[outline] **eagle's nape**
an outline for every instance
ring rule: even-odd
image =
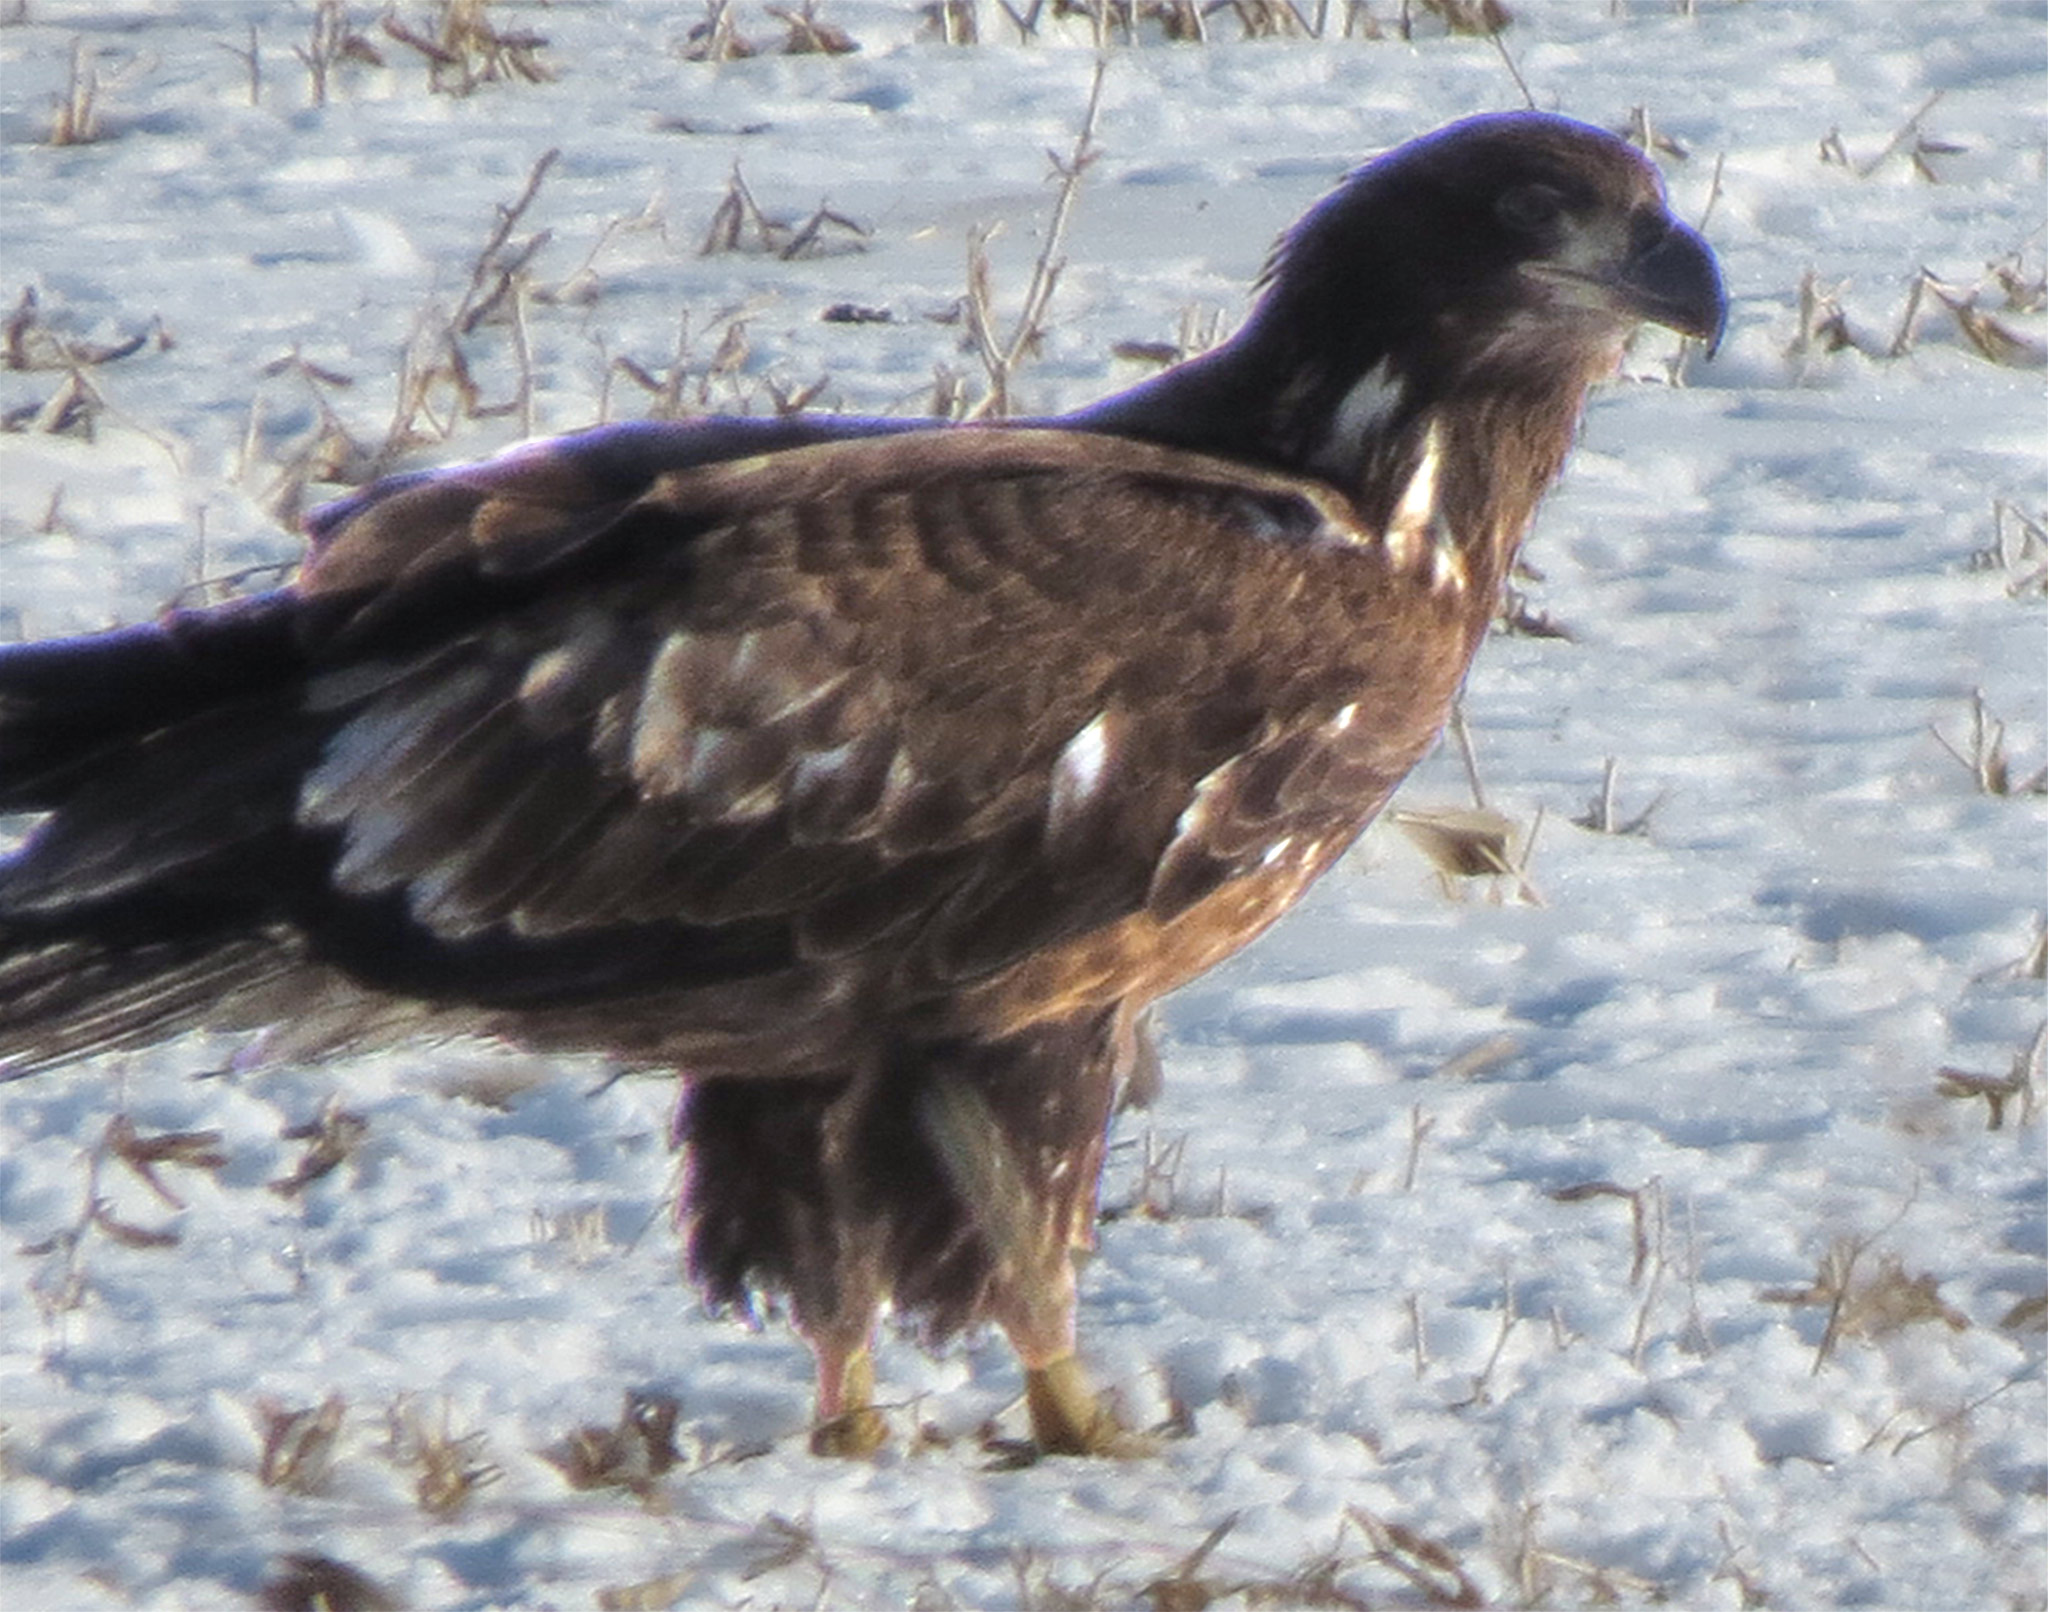
[[[1245,329],[1220,349],[1073,416],[989,429],[830,419],[619,425],[369,487],[315,515],[299,580],[264,598],[89,638],[0,649],[0,809],[42,819],[0,870],[0,1071],[19,1073],[197,1028],[262,1028],[285,1057],[413,1034],[479,1034],[684,1073],[674,1138],[689,1157],[681,1205],[692,1273],[714,1302],[780,1292],[818,1359],[817,1449],[862,1454],[882,1440],[869,1343],[890,1305],[938,1337],[994,1321],[1017,1348],[1034,1436],[1049,1451],[1126,1451],[1138,1445],[1098,1404],[1076,1359],[1072,1250],[1090,1239],[1107,1124],[1117,1098],[1156,1085],[1145,1008],[1254,938],[1342,853],[1432,741],[1488,623],[1529,517],[1566,457],[1586,395],[1643,319],[1712,343],[1725,310],[1712,254],[1666,210],[1653,168],[1621,141],[1563,118],[1520,114],[1466,120],[1368,164],[1289,232]]]

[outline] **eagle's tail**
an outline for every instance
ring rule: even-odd
[[[182,1031],[214,1023],[223,992],[286,974],[297,961],[267,937],[197,932],[135,944],[93,933],[57,934],[48,929],[0,922],[0,1080],[16,1078],[90,1054],[150,1044]]]
[[[299,758],[280,745],[279,703],[299,650],[281,602],[258,598],[234,607],[86,637],[0,647],[0,814],[27,814],[0,827],[26,831],[18,846],[0,858],[0,1076],[20,1074],[90,1052],[142,1044],[199,1023],[223,995],[290,965],[256,919],[266,830],[289,812],[288,781]]]
[[[74,789],[98,776],[106,763],[143,742],[152,732],[171,727],[205,709],[275,687],[304,664],[291,596],[279,592],[202,612],[174,612],[152,623],[70,638],[0,646],[0,813],[48,811],[62,804]]]

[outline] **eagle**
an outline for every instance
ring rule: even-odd
[[[869,1350],[885,1311],[917,1318],[933,1340],[994,1322],[1019,1356],[1033,1440],[1047,1452],[1114,1453],[1134,1439],[1095,1395],[1077,1355],[1074,1251],[1089,1244],[1107,1131],[1119,1090],[1152,1080],[1148,1006],[1254,940],[1339,859],[1439,735],[1539,501],[1563,468],[1588,396],[1644,321],[1714,344],[1727,308],[1716,261],[1638,150],[1592,125],[1533,112],[1468,117],[1358,167],[1281,238],[1233,338],[1112,398],[1061,416],[975,426],[818,416],[615,424],[368,486],[312,514],[297,577],[277,591],[96,634],[0,648],[0,810],[32,819],[0,870],[0,1070],[11,1077],[195,1029],[265,1030],[272,1056],[301,1056],[409,1037],[476,1036],[678,1076],[679,1209],[692,1277],[721,1306],[778,1294],[816,1360],[815,1450],[861,1455],[886,1438]]]

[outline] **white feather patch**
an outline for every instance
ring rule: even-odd
[[[685,668],[691,648],[689,635],[677,631],[665,639],[648,670],[633,723],[628,756],[629,771],[644,799],[678,795],[687,788],[695,730],[693,714],[685,704]]]
[[[1318,469],[1348,481],[1357,475],[1364,443],[1381,432],[1402,406],[1407,390],[1388,360],[1382,359],[1357,380],[1338,405],[1329,431],[1310,462]]]
[[[1440,425],[1433,419],[1425,435],[1419,461],[1390,517],[1386,536],[1389,550],[1398,565],[1406,566],[1418,563],[1436,518],[1438,474],[1442,457]]]
[[[1069,829],[1100,793],[1115,759],[1115,742],[1110,711],[1104,710],[1074,735],[1062,749],[1053,766],[1048,798],[1047,821],[1048,835],[1057,836]]]

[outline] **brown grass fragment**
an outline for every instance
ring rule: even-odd
[[[2015,330],[1994,316],[1978,309],[1975,304],[1976,292],[1959,293],[1930,280],[1930,287],[1936,296],[1949,310],[1969,345],[1987,360],[2002,367],[2028,369],[2048,368],[2048,346]]]
[[[1817,1373],[1845,1337],[1882,1338],[1919,1322],[1938,1321],[1957,1332],[1969,1328],[1967,1318],[1940,1299],[1937,1279],[1930,1274],[1909,1275],[1897,1255],[1884,1254],[1873,1272],[1860,1269],[1862,1256],[1870,1248],[1867,1239],[1837,1238],[1822,1259],[1813,1281],[1801,1288],[1768,1289],[1758,1296],[1765,1302],[1793,1305],[1826,1305],[1829,1314],[1813,1367]]]
[[[1688,160],[1691,152],[1684,144],[1654,125],[1648,105],[1638,104],[1631,107],[1627,124],[1619,131],[1621,138],[1645,152],[1678,161]]]
[[[1243,1587],[1202,1576],[1200,1569],[1219,1544],[1237,1526],[1241,1513],[1233,1512],[1216,1525],[1171,1572],[1146,1584],[1139,1592],[1156,1612],[1203,1612],[1216,1601],[1238,1593]]]
[[[1619,815],[1616,803],[1618,760],[1611,755],[1604,760],[1600,792],[1590,800],[1584,813],[1572,820],[1576,825],[1598,833],[1622,836],[1639,836],[1647,833],[1651,818],[1669,796],[1669,790],[1661,791],[1639,813],[1624,819]]]
[[[602,1612],[665,1612],[680,1605],[697,1575],[692,1571],[685,1570],[630,1584],[599,1587],[595,1599]]]
[[[820,1546],[813,1523],[807,1518],[791,1519],[770,1511],[765,1515],[747,1543],[753,1550],[739,1572],[742,1580],[752,1580],[808,1559],[822,1560]]]
[[[281,1197],[294,1197],[333,1171],[355,1153],[369,1130],[366,1118],[342,1108],[332,1099],[316,1120],[287,1128],[281,1133],[284,1139],[309,1142],[308,1148],[291,1173],[269,1183],[270,1189]]]
[[[2048,513],[2031,512],[2008,500],[1998,499],[1993,504],[1994,542],[1969,556],[1971,569],[2005,573],[2007,597],[2048,594]]]
[[[784,55],[820,54],[840,55],[858,52],[861,47],[846,31],[817,17],[817,0],[805,0],[800,9],[794,11],[778,6],[766,7],[767,13],[784,24],[788,32],[780,48]]]
[[[458,1516],[476,1492],[497,1482],[503,1470],[482,1456],[488,1436],[480,1430],[457,1435],[452,1429],[450,1408],[444,1402],[437,1417],[430,1418],[408,1395],[397,1400],[386,1413],[387,1453],[396,1464],[416,1471],[414,1491],[422,1511],[443,1521]]]
[[[106,137],[99,104],[101,86],[92,54],[83,38],[74,38],[66,88],[54,105],[45,143],[54,146],[71,146],[95,143]]]
[[[1984,1099],[1988,1110],[1986,1129],[1994,1132],[2003,1128],[2006,1102],[2014,1097],[2029,1098],[2030,1086],[2023,1060],[2019,1060],[2011,1073],[2005,1076],[1994,1076],[1945,1066],[1937,1071],[1936,1090],[1943,1097],[1962,1100]]]
[[[220,1149],[221,1133],[217,1130],[172,1132],[143,1136],[124,1112],[110,1121],[102,1137],[101,1146],[128,1167],[167,1207],[175,1210],[185,1208],[184,1201],[162,1183],[155,1170],[162,1164],[217,1172],[230,1161]]]
[[[571,1487],[580,1490],[621,1488],[647,1503],[657,1496],[657,1481],[682,1461],[674,1441],[681,1407],[676,1399],[666,1394],[638,1390],[625,1393],[619,1420],[613,1427],[586,1425],[538,1454],[561,1472]]]
[[[974,0],[931,0],[920,8],[921,32],[948,45],[970,45],[980,42],[980,29]],[[1035,20],[1039,7],[1034,3],[1030,13],[1034,21],[1025,36],[1035,35]],[[1005,2],[1005,9],[1023,30],[1024,25]]]
[[[337,1440],[345,1417],[346,1401],[338,1394],[330,1394],[319,1406],[293,1408],[267,1397],[257,1399],[254,1413],[263,1438],[258,1473],[263,1486],[300,1494],[317,1493],[332,1471]]]
[[[1921,139],[1920,126],[1923,119],[1944,98],[1945,90],[1933,91],[1893,134],[1882,149],[1855,169],[1858,178],[1866,178],[1910,141],[1916,143],[1916,164],[1923,176],[1931,179],[1933,175],[1919,159],[1918,143]]]
[[[387,12],[380,22],[386,35],[422,56],[427,61],[430,91],[465,97],[483,84],[516,80],[534,84],[553,81],[554,70],[539,60],[539,52],[548,46],[547,37],[528,30],[499,30],[487,16],[488,0],[440,0],[435,21],[423,28],[404,23],[394,12]]]
[[[707,0],[705,19],[689,30],[683,56],[688,61],[714,63],[748,58],[758,54],[758,48],[738,34],[733,22],[734,8],[731,0]]]
[[[1371,1559],[1390,1567],[1423,1596],[1428,1606],[1458,1608],[1478,1608],[1485,1602],[1477,1585],[1449,1548],[1401,1524],[1382,1519],[1359,1505],[1346,1507],[1346,1514],[1363,1533],[1370,1548]]]
[[[89,1223],[121,1246],[133,1249],[168,1248],[177,1245],[181,1234],[169,1229],[147,1228],[116,1218],[103,1201],[94,1200],[89,1209]]]
[[[1560,1203],[1576,1203],[1603,1197],[1619,1198],[1630,1204],[1633,1255],[1629,1279],[1631,1287],[1639,1283],[1648,1267],[1651,1251],[1652,1200],[1656,1183],[1630,1189],[1610,1181],[1598,1180],[1585,1182],[1553,1190],[1549,1195],[1553,1201]]]
[[[1972,774],[1979,793],[1992,796],[2035,795],[2048,794],[2048,764],[2022,779],[2015,779],[2005,748],[2006,724],[1989,714],[1982,689],[1973,691],[1969,734],[1961,746],[1952,743],[1936,728],[1929,728],[1934,738],[1949,755]]]
[[[1875,357],[1877,352],[1852,330],[1840,301],[1844,285],[1823,286],[1815,271],[1807,269],[1798,286],[1798,320],[1796,332],[1786,351],[1788,357],[1799,360],[1813,353],[1831,354],[1851,349]],[[1896,348],[1903,337],[1895,337],[1892,347]]]
[[[294,53],[308,73],[310,105],[325,106],[331,77],[336,67],[344,62],[382,68],[385,59],[372,41],[350,22],[344,0],[317,0],[306,43],[293,46]],[[252,31],[250,49],[253,97],[257,92],[255,80],[255,39]]]

